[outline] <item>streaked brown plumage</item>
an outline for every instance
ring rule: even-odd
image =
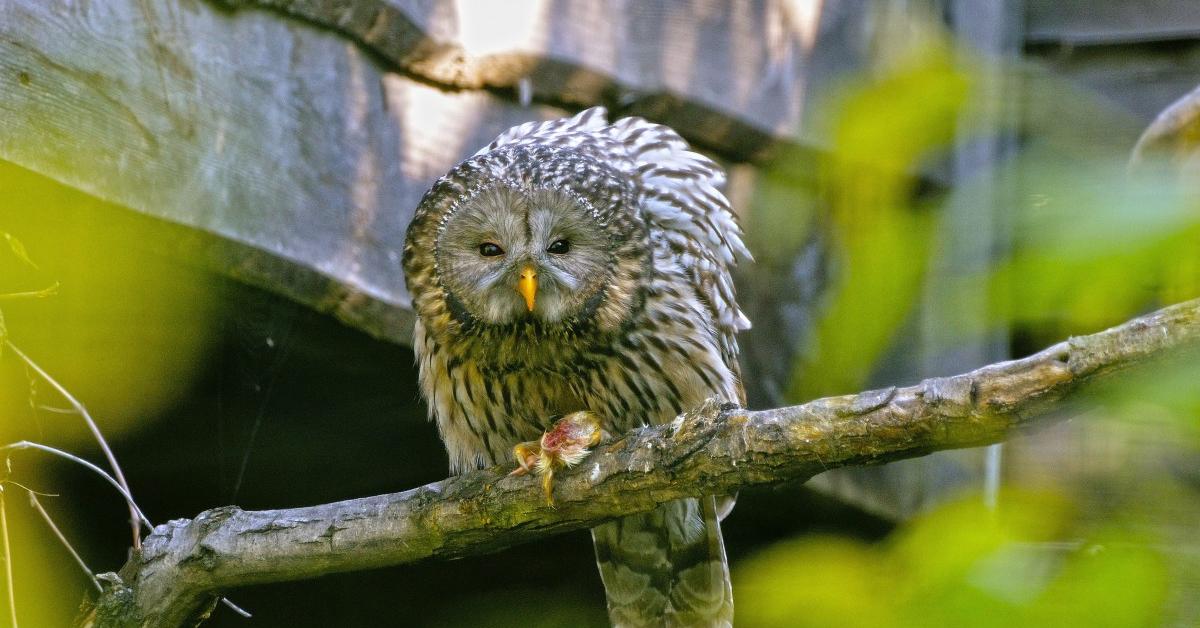
[[[422,389],[447,448],[453,471],[509,461],[514,444],[539,438],[555,416],[586,410],[601,416],[609,432],[618,433],[642,424],[664,422],[708,398],[744,402],[738,378],[736,332],[749,326],[734,299],[730,268],[738,258],[748,258],[734,215],[720,190],[724,176],[715,162],[697,154],[671,129],[632,117],[608,124],[600,107],[567,119],[516,126],[437,181],[421,202],[408,232],[403,265],[418,317],[414,335]],[[594,528],[593,537],[614,625],[725,625],[732,621],[732,596],[713,498],[666,503],[654,511]]]

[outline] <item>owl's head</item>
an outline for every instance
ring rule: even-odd
[[[633,192],[617,169],[581,152],[563,148],[516,146],[488,152],[465,161],[440,180],[423,199],[409,228],[404,267],[418,313],[425,317],[442,314],[465,329],[529,322],[545,327],[594,323],[603,329],[617,326],[627,317],[636,300],[638,281],[648,265],[645,227],[636,210]]]

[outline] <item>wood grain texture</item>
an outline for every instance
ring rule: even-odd
[[[649,509],[666,500],[732,491],[748,485],[807,479],[827,469],[921,456],[934,451],[996,442],[1055,409],[1081,386],[1144,362],[1195,347],[1200,343],[1200,300],[1192,300],[1093,335],[1073,338],[1022,359],[990,365],[961,375],[926,380],[917,385],[822,399],[794,407],[753,412],[707,404],[668,424],[634,430],[603,446],[555,483],[556,506],[546,506],[537,479],[510,477],[504,467],[473,472],[408,491],[305,508],[251,512],[228,506],[159,526],[120,573],[102,576],[110,584],[97,603],[96,626],[180,626],[209,606],[214,593],[234,586],[308,578],[336,572],[483,553]]]
[[[1153,120],[1157,114],[1196,86],[1200,72],[1200,39],[1156,44],[1136,44],[1070,48],[1036,47],[1028,51],[1027,57],[1053,72],[1056,76],[1083,87],[1094,102],[1115,105],[1128,114],[1139,128]],[[1132,141],[1122,148],[1128,151]]]
[[[802,131],[801,118],[804,105],[837,70],[857,67],[853,48],[863,44],[862,32],[870,23],[871,11],[859,0],[807,5],[775,0],[730,3],[717,0],[612,0],[522,0],[499,3],[488,0],[365,0],[349,3],[308,0],[222,0],[233,8],[270,8],[329,28],[357,41],[411,75],[448,88],[523,90],[537,100],[583,107],[602,103],[624,114],[643,115],[672,126],[690,140],[735,158],[752,158]]]
[[[398,261],[405,229],[415,205],[433,179],[507,127],[526,120],[556,117],[564,112],[546,107],[522,108],[480,92],[446,92],[385,71],[359,47],[334,34],[259,11],[231,13],[197,0],[91,2],[2,0],[0,4],[0,157],[110,202],[201,234],[184,249],[208,251],[202,257],[225,273],[297,299],[378,336],[406,343],[412,324]]]
[[[1192,0],[1140,0],[1133,2],[1122,0],[1030,0],[1025,2],[1027,38],[1030,42],[1044,43],[1055,42],[1076,45],[1097,45],[1177,39],[1193,39],[1200,35],[1200,13]]]
[[[678,128],[686,137],[729,158],[766,158],[778,140],[816,148],[829,144],[810,120],[828,84],[867,65],[874,23],[867,0],[840,0],[810,7],[777,0],[730,4],[711,0],[594,3],[581,0],[494,3],[477,0],[234,0],[114,0],[103,2],[0,0],[0,158],[95,196],[205,236],[180,252],[207,251],[201,258],[222,272],[296,299],[381,338],[407,343],[412,321],[395,254],[414,205],[433,179],[512,124],[566,114],[553,106],[524,107],[493,94],[528,89],[537,100],[582,107],[607,102],[617,114],[642,115]]]

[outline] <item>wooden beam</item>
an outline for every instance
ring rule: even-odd
[[[451,89],[497,88],[545,102],[565,103],[577,109],[601,103],[622,114],[642,115],[670,125],[694,142],[739,159],[754,158],[805,129],[801,124],[804,103],[833,75],[857,66],[856,59],[872,14],[860,0],[797,3],[778,0],[731,3],[718,0],[619,0],[599,3],[591,0],[518,0],[504,3],[491,0],[360,0],[350,3],[316,2],[308,0],[220,0],[234,8],[269,8],[326,27],[353,39],[411,75]]]
[[[382,338],[407,343],[412,322],[399,261],[406,227],[416,203],[433,180],[505,128],[525,120],[558,117],[565,112],[547,107],[524,108],[481,92],[446,92],[384,70],[378,61],[342,37],[260,11],[232,13],[200,1],[74,3],[64,0],[0,0],[0,158],[177,228],[168,234],[185,255],[198,255],[216,270],[287,295]]]
[[[1027,0],[1025,9],[1027,14],[1026,35],[1028,41],[1036,43],[1062,43],[1074,45],[1094,45],[1200,38],[1200,15],[1194,0],[1141,0],[1134,2],[1123,0]]]

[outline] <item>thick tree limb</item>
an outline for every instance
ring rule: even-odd
[[[876,463],[995,442],[1050,410],[1085,383],[1182,348],[1200,346],[1200,299],[1164,309],[1097,334],[1070,339],[1024,359],[990,365],[962,375],[927,380],[917,385],[822,399],[792,407],[758,412],[706,404],[671,424],[636,430],[602,447],[556,481],[556,507],[546,506],[536,479],[507,477],[507,467],[474,472],[404,492],[304,508],[251,512],[228,506],[158,526],[119,574],[104,577],[110,584],[98,603],[97,626],[180,626],[210,608],[216,592],[236,586],[308,578],[330,573],[395,565],[431,558],[450,558],[484,553],[648,509],[671,499],[732,491],[748,485],[807,479],[829,468]]]

